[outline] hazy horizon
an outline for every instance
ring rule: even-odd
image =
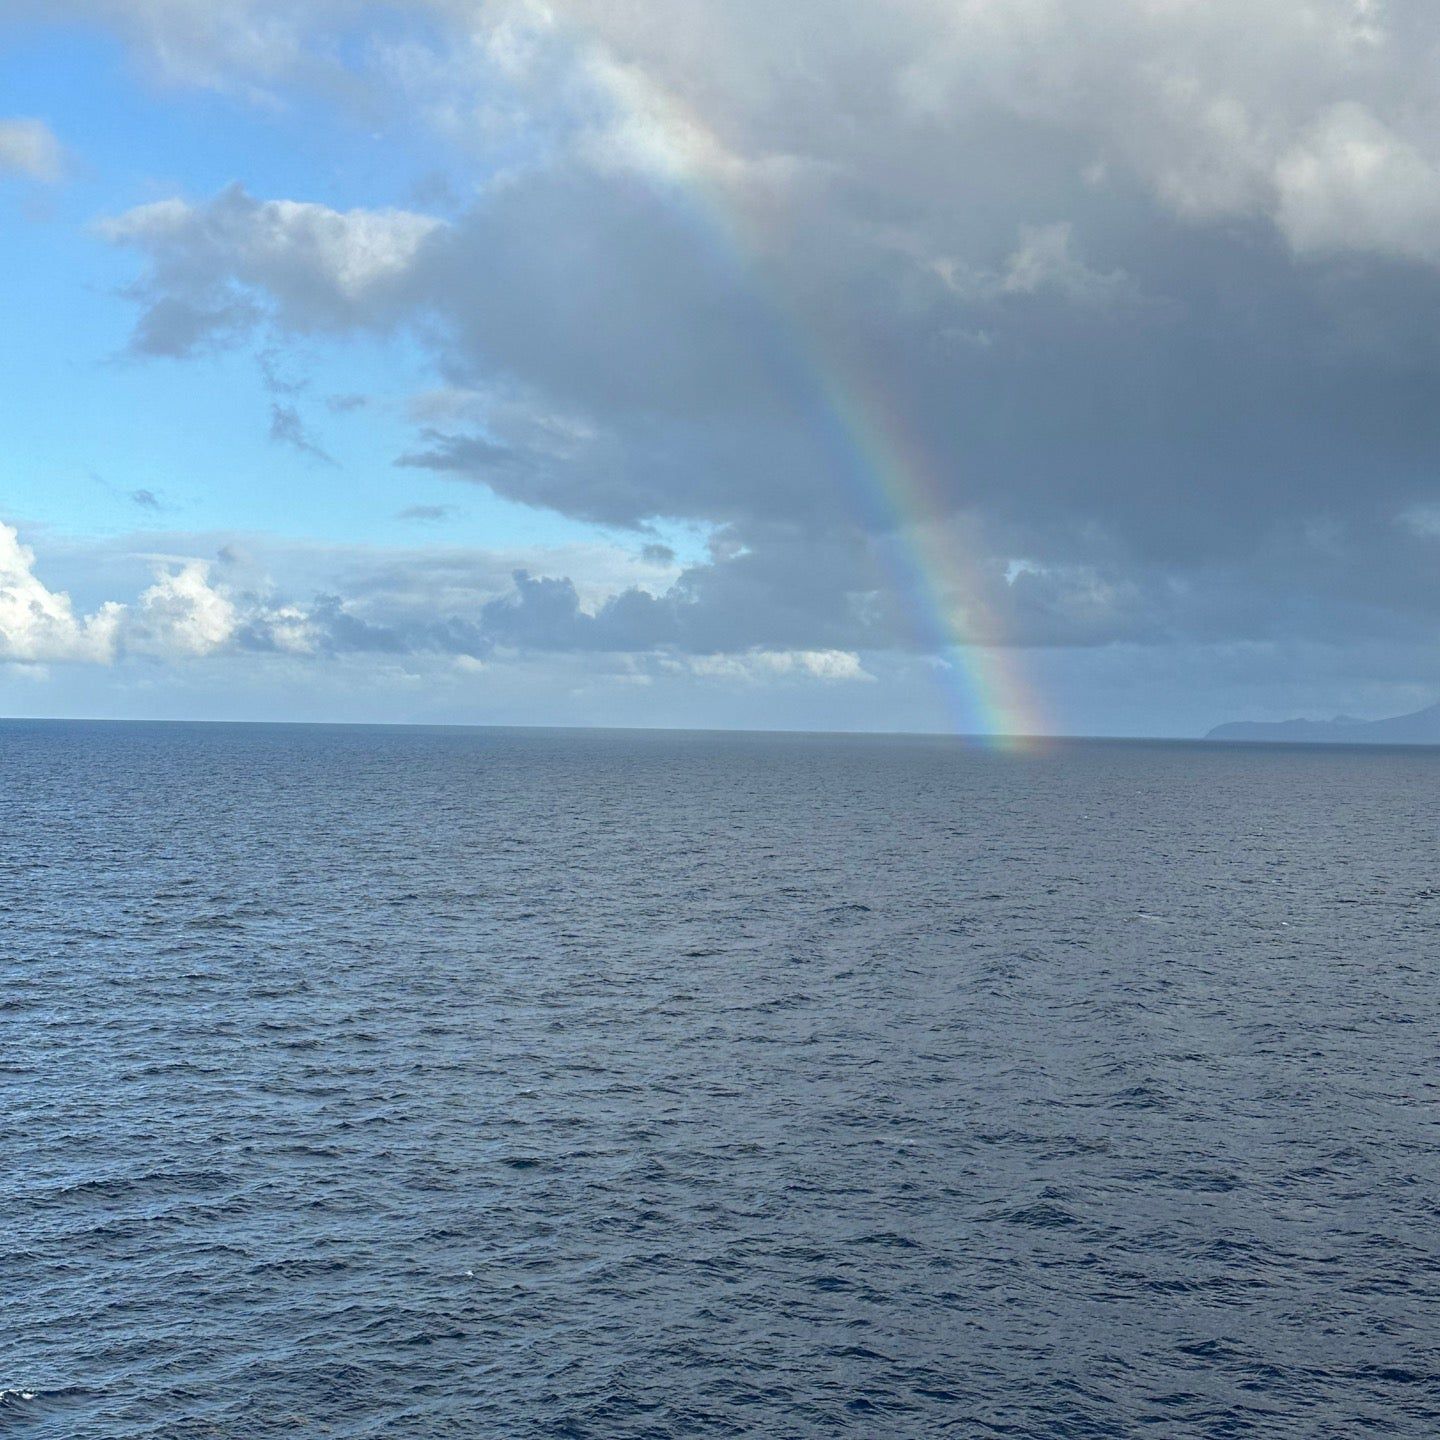
[[[0,725],[74,725],[263,726],[282,727],[532,731],[679,734],[949,740],[966,747],[1027,749],[1070,742],[1194,745],[1304,745],[1337,748],[1440,748],[1440,739],[1370,739],[1318,736],[1302,741],[1285,733],[1285,722],[1259,722],[1277,731],[1272,735],[1211,736],[1113,732],[1028,734],[868,728],[858,729],[794,726],[713,725],[564,723],[448,720],[407,721],[311,718],[307,719],[261,718],[218,715],[205,717],[172,715],[134,716],[91,714],[61,715],[0,715]],[[1217,728],[1235,728],[1235,721]]]

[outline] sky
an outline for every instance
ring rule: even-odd
[[[5,0],[0,33],[0,715],[1192,735],[1229,719],[1402,713],[1440,698],[1440,326],[1440,28],[1419,0],[715,0],[230,0]]]

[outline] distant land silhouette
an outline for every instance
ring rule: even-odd
[[[1299,719],[1276,722],[1233,722],[1220,725],[1209,731],[1205,738],[1215,740],[1327,743],[1336,744],[1403,744],[1440,745],[1440,702],[1413,713],[1374,721],[1365,721],[1343,716],[1325,722]]]

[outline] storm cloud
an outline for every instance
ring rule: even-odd
[[[1419,0],[1221,0],[1205,5],[1015,0],[618,5],[598,0],[434,0],[399,37],[365,4],[200,6],[66,0],[58,7],[113,26],[170,82],[322,97],[343,71],[357,114],[417,114],[445,155],[444,206],[334,208],[309,195],[254,195],[242,177],[216,193],[151,200],[96,222],[100,236],[133,255],[134,356],[171,359],[400,335],[423,356],[435,388],[411,396],[412,440],[388,457],[398,483],[419,472],[657,544],[656,526],[692,524],[711,542],[663,586],[623,587],[593,602],[554,566],[517,568],[501,588],[426,616],[368,613],[364,594],[293,595],[315,644],[622,653],[861,652],[924,648],[885,557],[917,531],[954,538],[969,598],[937,579],[941,602],[977,642],[1032,647],[1414,643],[1418,657],[1440,614],[1440,406],[1440,105],[1431,82],[1440,32]],[[294,407],[276,401],[271,434],[285,444],[324,454]],[[902,464],[924,474],[897,510],[876,471]],[[884,411],[887,445],[865,444],[865,408]],[[245,644],[274,643],[262,615],[235,630]]]

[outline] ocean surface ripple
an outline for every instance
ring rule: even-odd
[[[1440,1435],[1440,802],[1440,752],[1077,742],[1011,755],[940,739],[5,722],[0,728],[0,1094],[5,1108],[0,1433],[28,1437],[259,1437],[1122,1436],[1425,1437]]]

